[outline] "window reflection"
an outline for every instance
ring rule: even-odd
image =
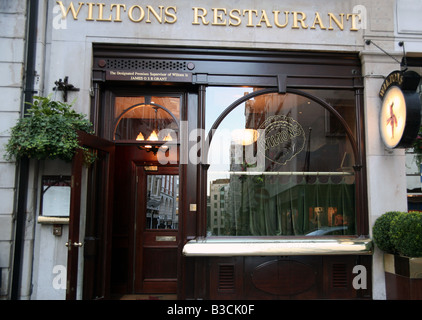
[[[148,175],[147,180],[147,197],[146,220],[146,229],[178,229],[178,210],[179,188],[179,177],[176,175]]]
[[[209,152],[208,187],[209,206],[208,235],[246,236],[311,235],[336,234],[355,234],[355,190],[352,166],[354,162],[353,151],[342,124],[334,115],[317,103],[307,98],[294,94],[265,94],[246,101],[228,114],[214,133]],[[207,125],[209,129],[214,121],[225,108],[244,94],[257,89],[233,88],[209,88],[207,92]],[[355,133],[354,92],[319,90],[311,93],[329,102],[344,118]],[[226,96],[226,101],[221,101]]]

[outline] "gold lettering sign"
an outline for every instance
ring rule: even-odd
[[[403,73],[400,71],[394,71],[387,76],[382,85],[379,94],[380,98],[383,98],[387,89],[391,86],[394,85],[401,86],[403,82]]]
[[[79,2],[76,6],[72,0],[67,6],[63,2],[65,1],[56,1],[60,8],[62,16],[62,19],[67,19],[70,13],[74,21],[82,17],[87,21],[118,22],[122,22],[123,13],[126,13],[129,20],[136,23],[144,21],[146,23],[152,23],[152,21],[156,21],[161,24],[174,24],[177,20],[177,8],[174,6],[165,7],[161,5],[154,7],[150,5],[143,7],[139,5],[128,6],[125,4],[104,4],[106,3]]]
[[[155,82],[183,82],[187,83],[192,82],[192,73],[182,72],[169,72],[147,71],[137,71],[111,70],[106,71],[106,80],[127,81],[132,81]]]
[[[316,11],[313,18],[309,19],[305,12],[297,11],[284,11],[284,21],[280,22],[280,10],[274,10],[270,13],[265,10],[249,9],[233,9],[229,10],[225,8],[212,8],[210,13],[206,8],[200,7],[193,7],[193,18],[192,25],[208,25],[231,26],[239,26],[243,24],[247,27],[260,27],[264,26],[271,29],[274,26],[278,28],[286,28],[289,24],[289,16],[291,22],[290,29],[308,29],[310,25],[309,22],[312,22],[310,29],[316,29],[317,25],[321,30],[338,30],[343,31],[348,24],[349,31],[358,31],[358,24],[362,19],[359,14],[354,13],[350,14],[340,13],[341,14],[328,13],[325,17]],[[329,28],[325,28],[324,19]]]
[[[217,26],[238,27],[242,26],[250,28],[266,28],[314,30],[341,31],[347,30],[352,31],[359,31],[358,25],[363,19],[360,14],[354,13],[334,13],[330,12],[325,14],[318,12],[312,14],[294,10],[290,11],[275,10],[269,11],[264,9],[246,8],[233,8],[215,7],[211,8],[199,7],[191,7],[192,15],[191,24],[194,26]],[[175,24],[178,20],[178,8],[175,6],[153,5],[129,5],[122,3],[116,3],[112,4],[75,1],[55,1],[60,9],[62,19],[67,19],[91,21],[96,22],[122,22],[126,20],[135,23],[143,23],[150,24],[154,23],[163,24]]]

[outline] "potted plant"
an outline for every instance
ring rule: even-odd
[[[410,211],[412,212],[403,212],[391,211],[384,214],[375,221],[373,228],[373,238],[375,243],[384,253],[384,263],[387,299],[422,299],[422,212]]]
[[[83,131],[88,133],[92,133],[92,126],[91,122],[87,120],[85,115],[78,113],[73,109],[71,104],[64,103],[59,101],[53,101],[50,97],[40,97],[36,96],[28,111],[27,116],[19,119],[14,127],[11,128],[11,136],[5,147],[5,158],[8,160],[14,159],[18,160],[24,157],[41,160],[48,159],[60,159],[66,161],[71,161],[77,150],[80,149],[84,152],[85,158],[85,162],[89,163],[95,160],[89,150],[79,145],[78,138],[78,131]]]

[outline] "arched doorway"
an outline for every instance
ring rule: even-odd
[[[113,226],[111,274],[111,292],[115,294],[177,294],[178,254],[180,242],[179,229],[179,190],[180,186],[178,156],[178,139],[183,100],[183,95],[179,93],[170,94],[162,92],[152,95],[131,92],[115,93],[111,103],[114,117],[112,134],[116,147],[116,169]],[[159,159],[166,158],[167,162],[163,164]]]

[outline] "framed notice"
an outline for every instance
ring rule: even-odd
[[[153,71],[124,70],[106,70],[106,80],[129,81],[135,81],[158,82],[175,82],[192,83],[192,73],[188,72],[175,72]]]
[[[43,176],[42,179],[41,193],[40,210],[40,215],[48,217],[68,217],[70,213],[71,180],[70,176]]]

